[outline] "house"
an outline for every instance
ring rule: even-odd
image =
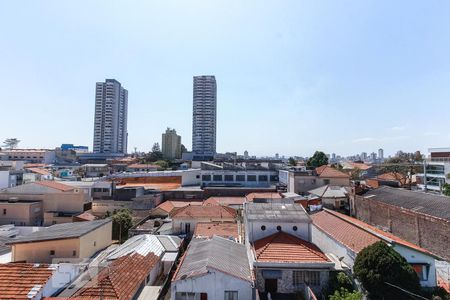
[[[159,165],[147,164],[141,164],[135,163],[127,166],[126,169],[127,172],[146,172],[157,171],[160,167]]]
[[[282,197],[279,193],[275,192],[254,192],[246,195],[246,197],[245,197],[247,202],[251,202],[260,199],[281,199]]]
[[[29,299],[38,300],[51,296],[60,289],[72,281],[79,273],[79,267],[69,264],[59,264],[55,265],[43,264],[21,263],[10,263],[6,264],[0,264],[0,299]]]
[[[245,299],[251,300],[256,298],[253,281],[245,246],[221,237],[215,236],[209,240],[197,239],[193,239],[189,245],[173,277],[171,287],[171,300],[179,300],[196,299],[200,300]]]
[[[106,176],[110,174],[110,169],[108,164],[85,164],[80,167],[81,171],[85,177],[101,177]]]
[[[205,222],[203,223],[197,223],[195,228],[194,235],[193,233],[194,238],[203,238],[210,239],[214,236],[218,236],[239,242],[241,242],[242,238],[239,231],[240,227],[237,223],[229,222]]]
[[[246,199],[245,197],[230,197],[212,196],[214,197],[210,197],[203,202],[203,205],[218,205],[227,206],[231,207],[235,209],[240,209],[243,207],[243,203],[247,200]]]
[[[264,203],[252,202],[244,204],[244,217],[246,237],[245,241],[247,246],[252,268],[256,274],[256,288],[265,295],[270,292],[272,294],[291,294],[304,292],[309,288],[319,294],[328,282],[329,273],[334,267],[334,263],[315,245],[311,241],[311,219],[301,204],[295,204],[292,200],[272,201],[268,200]]]
[[[53,180],[53,176],[51,172],[49,170],[42,168],[31,167],[33,168],[28,168],[24,169],[31,175],[33,175],[34,178],[28,181],[29,182],[47,180]],[[25,180],[24,183],[26,183]]]
[[[23,226],[40,226],[43,222],[43,209],[41,201],[33,200],[26,200],[18,201],[16,198],[12,197],[7,200],[0,200],[0,225],[13,224]]]
[[[434,287],[437,285],[435,261],[438,257],[430,252],[416,245],[402,239],[390,233],[381,230],[357,219],[351,217],[325,208],[324,210],[314,214],[311,217],[313,221],[313,242],[327,252],[335,254],[337,257],[341,257],[343,262],[353,269],[354,262],[357,255],[362,249],[379,241],[385,242],[406,259],[407,262],[414,268],[420,280],[421,285],[425,287]]]
[[[175,209],[170,215],[172,222],[172,228],[174,233],[181,233],[186,234],[193,233],[197,223],[202,222],[235,222],[237,214],[236,210],[229,207],[223,206],[196,206],[190,205],[181,208]]]
[[[12,262],[18,262],[41,263],[50,263],[55,260],[59,261],[72,260],[81,260],[90,257],[97,252],[109,246],[112,242],[112,223],[111,219],[103,219],[103,220],[58,224],[27,235],[15,238],[5,244],[12,246]]]
[[[175,209],[191,205],[196,206],[201,206],[203,203],[200,201],[194,201],[172,200],[166,200],[155,208],[150,211],[150,215],[153,216],[168,217]]]
[[[387,172],[389,173],[384,173],[379,175],[374,178],[369,178],[365,180],[367,185],[373,188],[377,188],[380,186],[402,187],[403,187],[409,183],[410,183],[410,180],[404,175],[400,173],[396,172]]]
[[[166,277],[176,260],[181,242],[180,238],[168,236],[140,235],[131,238],[123,244],[111,251],[110,250],[103,252],[99,255],[101,258],[97,266],[91,264],[86,272],[85,272],[67,288],[58,294],[58,299],[108,299],[127,300],[138,299],[142,291],[147,287],[155,284],[158,279]],[[157,292],[161,292],[159,288]]]
[[[315,173],[316,172],[318,177],[323,184],[328,184],[336,186],[350,186],[350,176],[347,174],[327,165],[323,165],[315,169]]]
[[[348,193],[345,187],[339,186],[334,186],[329,184],[309,191],[307,192],[314,197],[315,196],[321,199],[321,202],[323,206],[336,209],[344,208],[346,204],[348,207]]]
[[[343,168],[342,169],[343,171],[350,174],[356,171],[360,172],[359,176],[364,179],[364,178],[368,178],[373,177],[376,175],[376,171],[374,167],[370,165],[360,162],[345,161],[341,163],[339,164],[341,164]]]
[[[351,201],[351,214],[358,219],[367,223],[381,228],[407,241],[417,245],[429,251],[438,255],[446,260],[450,260],[450,251],[449,247],[450,239],[450,197],[399,188],[394,188],[387,186],[383,186],[376,189],[371,190],[361,195],[355,195]]]

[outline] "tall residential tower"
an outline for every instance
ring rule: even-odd
[[[201,159],[212,159],[216,152],[217,102],[217,93],[216,80],[214,76],[194,76],[193,81],[193,116],[192,147],[194,158]]]
[[[181,158],[181,136],[177,135],[176,130],[174,129],[167,128],[165,133],[162,134],[162,149],[163,157],[166,159],[177,159]]]
[[[96,85],[95,110],[94,133],[94,138],[93,151],[96,153],[127,153],[127,140],[128,136],[127,129],[127,118],[128,96],[128,91],[121,86],[120,82],[114,79],[106,79],[106,82],[97,82]]]

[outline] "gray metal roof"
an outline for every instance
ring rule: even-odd
[[[28,235],[11,239],[7,244],[25,243],[42,241],[64,239],[78,238],[112,221],[109,218],[107,219],[97,220],[93,221],[79,222],[59,224],[53,225],[42,230],[34,232]]]
[[[166,251],[173,252],[178,252],[178,250],[181,244],[181,240],[179,237],[175,236],[170,236],[158,235],[156,236],[161,243],[164,247]]]
[[[0,236],[0,255],[10,252],[11,252],[11,246],[5,244],[11,240],[11,238],[3,236]]]
[[[245,216],[247,220],[262,220],[292,222],[297,222],[301,221],[305,222],[309,222],[311,221],[309,216],[304,209],[300,204],[291,203],[280,200],[276,200],[266,203],[260,203],[250,202],[244,204],[244,210]]]
[[[410,210],[450,221],[450,197],[431,194],[419,191],[414,191],[397,188],[387,187],[389,186],[384,186],[377,189],[370,191],[363,196],[365,197],[377,201],[396,206]]]
[[[330,198],[343,198],[347,196],[347,192],[345,188],[345,187],[329,185],[324,185],[324,186],[308,191],[308,193],[319,196],[319,197]]]
[[[211,269],[217,270],[224,273],[241,279],[247,281],[252,281],[248,258],[245,246],[221,237],[215,236],[209,240],[197,239],[193,238],[183,259],[174,280],[183,280],[195,276],[206,274]]]

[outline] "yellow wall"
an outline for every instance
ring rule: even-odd
[[[110,222],[96,230],[89,233],[85,235],[80,238],[80,257],[90,257],[97,252],[107,247],[112,244],[112,222]]]
[[[26,203],[22,202],[10,203],[0,202],[0,225],[10,224],[12,223],[16,225],[23,226],[30,226],[41,225],[43,214],[42,205],[40,202]],[[5,208],[6,210],[6,214],[3,214]]]

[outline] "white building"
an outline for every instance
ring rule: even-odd
[[[106,82],[96,82],[95,110],[94,131],[94,140],[93,149],[94,153],[127,153],[127,140],[128,136],[127,129],[128,91],[121,86],[120,82],[114,79],[106,79]]]
[[[450,147],[446,148],[429,148],[430,156],[424,161],[424,168],[422,173],[416,174],[417,184],[418,188],[438,191],[442,191],[443,185],[450,182]]]

